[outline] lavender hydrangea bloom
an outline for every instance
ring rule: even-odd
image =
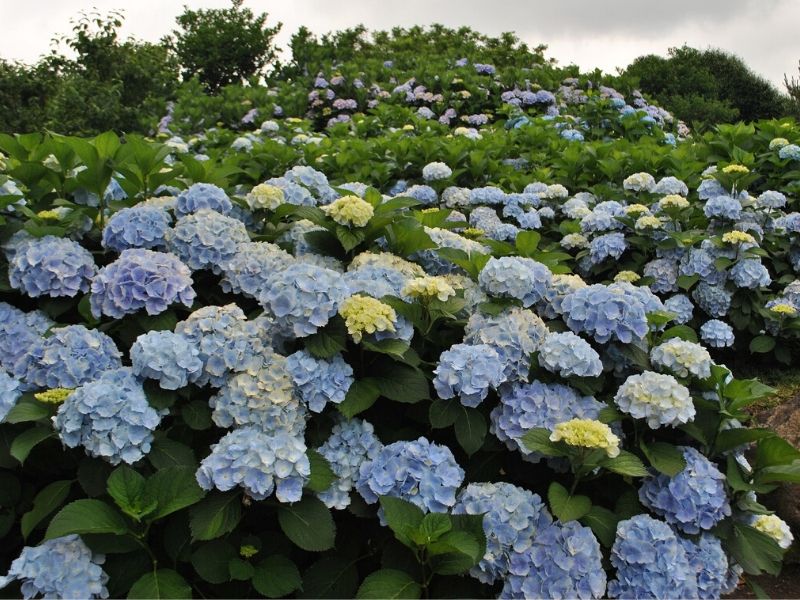
[[[447,399],[458,396],[463,406],[476,407],[486,398],[490,388],[497,388],[505,379],[504,366],[497,352],[490,346],[483,344],[472,345],[464,344],[456,344],[441,354],[438,365],[435,370],[433,384],[440,398]]]
[[[312,412],[320,413],[328,402],[338,404],[342,402],[354,380],[352,367],[338,354],[327,360],[314,358],[307,350],[301,350],[289,356],[286,365],[294,383],[295,387],[301,398]]]
[[[604,598],[606,588],[606,576],[602,564],[602,553],[598,542],[591,530],[575,521],[565,523],[555,522],[538,531],[531,547],[522,552],[513,554],[510,561],[509,575],[499,598],[579,598],[583,600]]]
[[[0,577],[0,589],[17,580],[22,581],[21,588],[22,597],[26,600],[37,597],[73,599],[108,598],[109,594],[106,584],[109,578],[100,565],[104,564],[105,556],[100,554],[94,554],[78,535],[73,534],[47,540],[36,546],[26,546],[12,564],[6,577]]]
[[[648,328],[645,306],[638,297],[630,293],[622,286],[613,287],[596,284],[572,292],[563,299],[561,305],[565,321],[574,332],[585,332],[591,335],[600,343],[606,343],[613,338],[627,344],[642,338],[647,334]]]
[[[483,529],[486,536],[486,551],[478,564],[470,569],[470,574],[481,582],[489,584],[506,578],[509,570],[509,560],[517,554],[523,553],[530,549],[537,534],[552,523],[552,518],[542,499],[536,494],[511,484],[503,482],[499,483],[471,483],[458,495],[457,502],[452,510],[452,514],[484,515],[483,522]]]
[[[592,240],[589,247],[589,256],[592,263],[596,265],[601,263],[607,259],[616,259],[620,258],[628,246],[623,233],[609,233],[597,237]]]
[[[767,269],[762,263],[760,259],[754,258],[749,258],[738,261],[733,267],[730,272],[731,278],[734,284],[739,288],[756,289],[769,286],[771,282],[771,278]]]
[[[644,505],[686,533],[695,534],[711,529],[720,521],[731,514],[731,508],[725,490],[725,476],[704,456],[693,447],[681,447],[686,464],[685,468],[673,478],[663,474],[654,474],[643,481],[639,491],[639,498]]]
[[[9,268],[8,275],[10,286],[32,297],[48,296],[53,297],[69,296],[73,297],[80,292],[86,293],[89,289],[90,282],[96,271],[96,267],[91,253],[76,242],[69,239],[50,236],[28,240],[15,246],[13,257],[9,257]]]
[[[464,471],[456,462],[451,450],[447,446],[431,443],[424,436],[415,441],[398,441],[383,447],[374,458],[361,463],[356,489],[368,504],[375,504],[380,496],[386,495],[403,499],[414,504],[425,512],[445,512],[455,504],[455,493],[462,483],[464,476]],[[379,516],[383,522],[381,510]]]
[[[702,310],[712,317],[722,317],[727,314],[731,304],[732,294],[726,290],[724,286],[720,285],[714,285],[701,281],[692,293],[692,296]]]
[[[49,337],[40,339],[30,347],[28,354],[21,358],[15,365],[14,375],[30,385],[39,389],[66,388],[74,388],[94,380],[105,371],[119,368],[121,364],[121,354],[111,338],[98,330],[90,330],[80,324],[52,329]]]
[[[329,319],[335,315],[341,302],[349,296],[348,287],[342,275],[332,270],[307,264],[298,263],[290,266],[283,271],[272,275],[260,295],[260,303],[274,315],[278,324],[292,330],[297,338],[310,335],[326,325]]]
[[[140,205],[129,208],[125,208],[113,214],[109,219],[102,232],[102,244],[105,248],[119,252],[132,248],[140,248],[162,250],[166,248],[166,235],[171,223],[171,219],[168,213],[163,208],[151,205]]]
[[[689,298],[682,294],[677,294],[667,299],[664,303],[665,310],[674,314],[675,316],[675,322],[679,324],[684,324],[690,321],[692,318],[694,306]]]
[[[700,329],[701,339],[710,346],[716,348],[722,348],[732,346],[735,340],[734,332],[731,326],[722,321],[714,319],[708,321],[702,325]]]
[[[436,192],[432,187],[425,185],[413,185],[406,190],[403,195],[417,200],[427,206],[433,205],[438,201],[438,196]]]
[[[204,459],[196,473],[196,479],[201,488],[208,490],[215,488],[225,492],[240,485],[249,496],[256,500],[264,500],[274,492],[278,501],[290,503],[301,500],[303,487],[310,477],[310,465],[302,437],[297,437],[282,431],[272,436],[255,427],[242,427],[227,434],[218,443],[211,446],[211,454]]]
[[[220,282],[223,291],[230,293],[240,293],[248,297],[257,298],[266,285],[267,281],[272,274],[282,270],[293,262],[294,258],[277,245],[266,242],[246,242],[239,245],[235,253],[222,267],[223,276]]]
[[[133,372],[140,377],[157,380],[162,389],[175,390],[183,387],[194,381],[199,377],[203,367],[203,361],[199,358],[200,352],[199,348],[182,335],[168,331],[151,331],[139,336],[131,347],[130,354]]]
[[[728,560],[723,550],[719,538],[704,531],[696,541],[677,536],[678,541],[683,548],[690,566],[694,569],[696,576],[698,598],[702,600],[717,600],[721,595],[731,593],[724,590],[729,567]]]
[[[616,538],[611,551],[611,563],[616,570],[616,578],[608,583],[608,594],[610,598],[632,599],[697,598],[697,576],[676,536],[668,525],[645,514],[641,514],[618,523]]]
[[[90,302],[92,314],[98,319],[103,315],[120,318],[144,308],[149,315],[156,315],[166,310],[173,302],[180,302],[190,308],[196,296],[192,286],[191,270],[173,254],[159,252],[143,249],[129,249],[123,251],[117,260],[102,268],[92,281]]]
[[[186,190],[181,192],[177,197],[175,208],[175,212],[176,216],[181,217],[198,212],[203,209],[210,209],[226,216],[231,210],[233,205],[224,190],[215,185],[206,183],[195,183]]]
[[[787,202],[786,196],[781,192],[770,190],[768,190],[761,193],[756,200],[756,206],[761,208],[776,209],[783,208]]]
[[[343,509],[350,505],[351,500],[350,493],[355,485],[362,464],[375,458],[383,446],[379,439],[375,435],[373,426],[369,422],[358,419],[342,420],[334,426],[330,436],[318,451],[328,462],[337,478],[330,488],[316,495],[330,508]]]
[[[66,445],[73,448],[82,445],[90,456],[106,458],[111,464],[127,463],[132,464],[143,458],[150,450],[154,431],[161,421],[161,414],[150,406],[141,385],[130,368],[124,367],[102,373],[97,379],[78,388],[61,404],[53,421],[54,427]]]
[[[168,231],[167,236],[168,248],[193,270],[210,269],[216,273],[220,273],[223,265],[235,255],[239,244],[250,241],[245,225],[240,221],[209,209],[202,209],[179,219],[173,228]]]
[[[546,266],[532,259],[517,257],[503,257],[498,259],[491,257],[479,274],[478,281],[481,286],[487,293],[501,297],[511,297],[521,300],[524,307],[528,307],[543,299],[552,281],[552,273]]]
[[[539,350],[539,364],[551,372],[557,373],[565,378],[573,376],[584,377],[596,377],[602,373],[603,367],[599,355],[588,342],[571,332],[553,333],[546,336]]]
[[[4,371],[0,369],[0,423],[2,423],[9,412],[15,405],[22,392],[20,388],[20,382],[10,376]]]

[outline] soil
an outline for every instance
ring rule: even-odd
[[[757,585],[761,587],[768,597],[774,599],[791,599],[795,600],[800,599],[800,564],[786,564],[778,577],[766,576],[755,576],[751,578]],[[734,593],[724,597],[728,599],[755,599],[757,596],[744,581]]]

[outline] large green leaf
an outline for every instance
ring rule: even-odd
[[[157,499],[157,507],[154,513],[147,518],[152,520],[162,518],[179,510],[195,504],[204,498],[206,492],[199,487],[195,475],[195,471],[192,467],[182,466],[173,466],[159,470],[147,480],[145,489],[147,496]]]
[[[680,449],[673,445],[665,442],[652,442],[648,444],[641,443],[640,447],[652,466],[658,471],[670,477],[674,477],[685,468],[686,464],[683,454]]]
[[[70,489],[73,481],[69,480],[59,480],[48,485],[44,488],[34,497],[32,509],[26,513],[21,518],[21,529],[23,537],[27,538],[36,526],[46,517],[62,504],[69,494]]]
[[[302,579],[295,563],[283,555],[271,555],[257,565],[252,580],[254,588],[261,594],[269,598],[276,598],[287,595],[301,587]]]
[[[128,599],[164,599],[179,600],[192,598],[192,590],[181,575],[170,569],[159,569],[159,570],[145,574],[134,583],[128,594]]]
[[[146,480],[142,475],[126,465],[122,465],[114,470],[109,477],[106,484],[108,493],[123,512],[138,521],[145,515],[152,513],[157,508],[157,501],[154,495],[146,493]]]
[[[337,408],[345,417],[350,418],[366,410],[372,406],[380,395],[380,391],[377,384],[369,378],[366,378],[355,382],[351,385],[345,397],[344,401],[338,404]]]
[[[327,556],[313,563],[303,574],[302,589],[298,596],[302,598],[328,598],[335,599],[352,597],[356,591],[359,580],[358,573],[355,567],[356,561],[337,556]]]
[[[299,503],[281,505],[278,510],[278,520],[282,530],[291,541],[304,550],[311,551],[322,551],[332,548],[334,544],[336,530],[330,510],[316,497],[306,496]]]
[[[455,421],[455,427],[456,439],[468,455],[472,455],[480,449],[483,444],[487,431],[487,424],[481,412],[474,408],[465,407],[461,407],[461,411]]]
[[[45,535],[45,539],[52,539],[72,534],[107,533],[119,535],[125,534],[129,529],[123,516],[115,509],[103,501],[92,499],[80,499],[72,502],[60,510],[50,522]]]
[[[238,492],[213,493],[191,508],[190,521],[190,528],[193,540],[211,540],[230,532],[237,526],[241,518],[241,498]]]
[[[589,513],[592,506],[591,500],[587,496],[579,495],[571,495],[565,487],[556,482],[552,482],[548,489],[548,499],[552,513],[563,522],[580,519]]]
[[[237,557],[236,550],[232,544],[226,540],[218,539],[199,545],[191,556],[191,562],[200,577],[212,584],[219,584],[224,583],[230,580],[229,563],[232,559]]]
[[[34,427],[24,431],[13,440],[10,449],[10,454],[22,464],[24,463],[28,456],[35,446],[47,439],[55,435],[50,427]]]
[[[316,450],[310,449],[306,452],[309,460],[311,471],[310,477],[306,487],[312,491],[317,492],[323,492],[329,489],[335,480],[337,479],[328,461]]]
[[[359,588],[355,598],[362,599],[416,599],[421,597],[422,587],[406,573],[402,571],[391,569],[382,569],[367,576]]]
[[[379,500],[381,507],[384,512],[384,518],[387,524],[395,534],[399,541],[409,546],[414,546],[413,538],[423,521],[424,517],[423,511],[415,505],[405,500],[389,496],[382,496]]]

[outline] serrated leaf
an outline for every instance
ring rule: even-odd
[[[382,569],[367,576],[357,591],[356,598],[361,599],[420,599],[422,587],[405,572],[391,569]]]
[[[106,485],[109,494],[121,510],[138,521],[141,517],[154,511],[158,505],[155,497],[146,493],[145,488],[146,480],[142,475],[126,465],[122,465],[114,470],[107,480]]]
[[[623,475],[638,477],[645,477],[650,474],[640,459],[635,455],[622,449],[619,455],[613,458],[608,457],[604,458],[599,462],[601,466],[613,472]]]
[[[152,445],[150,453],[148,453],[147,458],[156,469],[162,469],[174,466],[188,466],[197,469],[197,463],[192,448],[186,445],[171,439],[164,436],[161,436],[156,438]]]
[[[309,480],[305,487],[314,492],[323,492],[329,489],[336,479],[336,476],[331,468],[330,464],[317,450],[309,449],[307,453],[310,465],[311,472]]]
[[[217,494],[211,494],[191,509],[190,518],[190,528],[193,540],[211,540],[230,532],[237,526],[241,518],[241,500],[238,492],[228,492]]]
[[[675,446],[664,442],[653,442],[646,444],[641,442],[640,447],[651,465],[658,471],[670,477],[674,477],[686,467],[686,463],[682,451]]]
[[[419,507],[407,501],[398,498],[387,496],[383,496],[379,498],[380,505],[384,512],[384,518],[387,524],[392,530],[399,541],[408,546],[413,546],[413,536],[418,530],[424,518],[424,513]]]
[[[206,493],[198,484],[195,475],[195,471],[192,467],[182,466],[173,466],[159,470],[147,480],[145,488],[145,495],[157,500],[157,507],[154,513],[148,516],[149,520],[153,520],[162,518],[177,511],[197,503],[205,497]]]
[[[553,442],[550,439],[551,431],[545,428],[534,428],[524,433],[521,439],[523,445],[529,450],[533,452],[537,452],[545,456],[563,456],[564,452]]]
[[[487,431],[487,424],[482,414],[476,409],[462,406],[461,411],[455,421],[455,427],[456,439],[468,455],[472,455],[481,448],[485,439]]]
[[[333,547],[336,533],[335,525],[329,509],[318,498],[307,496],[300,501],[292,504],[281,505],[278,510],[278,520],[281,528],[288,538],[299,547],[304,550],[315,552],[327,550]]]
[[[103,501],[92,499],[81,499],[69,503],[57,513],[50,523],[45,534],[45,539],[52,539],[72,534],[107,533],[118,535],[125,534],[129,529],[123,517],[119,512]]]
[[[181,575],[170,569],[161,569],[145,574],[134,583],[128,594],[128,599],[166,599],[179,600],[192,598],[192,590]]]
[[[329,359],[345,349],[347,344],[346,331],[344,323],[341,319],[332,319],[326,327],[311,335],[304,338],[305,347],[314,357],[322,359]]]
[[[593,505],[590,509],[587,514],[580,518],[581,523],[591,528],[593,532],[603,546],[607,548],[611,547],[615,541],[617,525],[620,519],[614,512],[599,506]]]
[[[461,413],[461,405],[458,399],[454,398],[447,400],[435,400],[431,402],[429,409],[429,421],[432,427],[438,429],[449,427],[454,424],[456,419]]]
[[[303,574],[302,591],[298,594],[302,598],[329,598],[336,599],[352,597],[356,591],[359,579],[355,565],[355,561],[349,561],[337,556],[329,556],[321,559],[312,564]]]
[[[566,522],[579,519],[587,514],[590,510],[592,506],[591,500],[587,496],[579,495],[570,495],[567,489],[557,482],[552,482],[548,489],[548,500],[552,513],[563,522]]]
[[[208,429],[212,426],[211,410],[206,402],[196,400],[184,405],[181,409],[181,415],[187,426],[194,430],[201,431]]]
[[[771,351],[775,348],[776,340],[774,337],[765,335],[759,335],[752,339],[749,345],[749,349],[751,353],[766,353]]]
[[[351,385],[343,401],[336,407],[345,417],[350,418],[366,410],[372,406],[380,395],[379,389],[376,383],[369,378],[356,381]]]
[[[48,427],[33,427],[22,432],[15,438],[10,447],[10,453],[20,464],[24,463],[28,456],[35,446],[47,439],[54,436],[52,429]]]
[[[429,383],[423,372],[416,368],[403,364],[384,359],[384,362],[375,365],[371,371],[371,378],[378,387],[381,395],[391,400],[406,403],[414,403],[430,398]]]
[[[25,422],[36,421],[48,418],[50,415],[50,411],[46,405],[33,400],[19,400],[6,415],[4,422],[14,424]]]
[[[22,534],[26,539],[37,525],[46,517],[62,504],[69,494],[70,489],[73,482],[69,480],[59,480],[48,485],[44,488],[34,497],[32,509],[23,515],[20,522]]]
[[[230,575],[228,566],[231,559],[237,557],[236,548],[226,540],[215,540],[201,545],[192,553],[191,562],[195,569],[202,579],[213,584],[219,584],[224,583],[230,580]]]
[[[269,598],[276,598],[285,596],[300,588],[302,584],[302,579],[295,563],[283,555],[271,555],[257,565],[252,580],[254,588],[261,594]]]

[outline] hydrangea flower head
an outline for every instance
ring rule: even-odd
[[[181,217],[167,235],[168,248],[193,270],[210,269],[216,273],[221,272],[221,266],[235,255],[238,245],[250,240],[245,226],[241,221],[209,209],[202,209],[194,213]]]
[[[712,317],[722,317],[726,315],[730,307],[732,297],[731,293],[727,291],[723,285],[714,285],[701,281],[693,291],[692,296],[702,310]]]
[[[397,320],[397,315],[394,309],[390,306],[369,296],[358,294],[354,294],[340,303],[339,313],[345,321],[348,332],[358,344],[364,334],[373,334],[377,332],[394,331]]]
[[[676,194],[669,194],[660,199],[658,203],[659,208],[663,210],[688,208],[690,205],[689,201],[684,197]]]
[[[472,345],[466,344],[456,344],[441,354],[438,365],[434,371],[435,376],[433,383],[440,398],[447,399],[458,396],[463,405],[476,408],[486,397],[490,388],[496,388],[505,381],[504,366],[497,352],[490,346],[483,344]]]
[[[629,176],[623,182],[623,188],[627,190],[638,192],[642,191],[649,192],[655,188],[656,184],[654,177],[646,172],[640,172]]]
[[[30,239],[14,246],[13,256],[9,256],[9,268],[8,275],[10,286],[34,298],[42,296],[59,297],[73,297],[80,292],[84,293],[89,291],[90,283],[96,272],[96,267],[91,253],[76,242],[66,238],[48,236]]]
[[[571,446],[604,450],[608,456],[612,458],[618,456],[620,452],[619,446],[620,440],[613,432],[609,426],[597,420],[576,418],[556,424],[549,439],[554,442],[562,441]]]
[[[445,277],[441,276],[422,276],[409,280],[402,290],[402,295],[423,300],[424,301],[435,298],[443,302],[456,295],[455,289]]]
[[[200,349],[185,337],[179,334],[168,331],[151,331],[139,336],[131,347],[130,352],[133,372],[138,376],[157,380],[162,389],[175,390],[185,386],[199,377],[203,367],[203,362],[200,358]]]
[[[721,595],[729,593],[725,588],[726,581],[729,568],[729,562],[722,548],[719,538],[704,531],[696,541],[677,536],[679,542],[683,548],[690,566],[695,570],[698,596],[702,600],[717,600]]]
[[[722,321],[714,319],[708,321],[701,326],[700,331],[701,339],[708,345],[715,348],[722,348],[732,346],[735,340],[734,332],[731,326]]]
[[[704,207],[704,214],[710,218],[714,217],[734,221],[738,220],[741,215],[741,205],[739,201],[728,196],[722,195],[711,198],[707,201]]]
[[[762,263],[760,259],[754,258],[747,258],[737,262],[732,268],[730,272],[731,278],[734,284],[739,288],[756,289],[769,286],[771,282],[771,278],[767,269]]]
[[[734,231],[727,232],[722,235],[722,239],[723,243],[734,245],[739,245],[743,244],[756,245],[756,240],[752,235],[744,231],[732,230]]]
[[[791,545],[794,539],[793,535],[787,523],[775,514],[771,515],[758,515],[753,521],[752,526],[759,531],[768,535],[774,539],[783,550],[788,549]]]
[[[192,214],[204,209],[210,209],[226,216],[231,211],[233,206],[231,201],[223,189],[215,185],[206,183],[195,183],[186,190],[182,191],[177,197],[175,208],[175,212],[176,216],[181,217]]]
[[[426,182],[443,180],[448,178],[452,175],[452,171],[444,162],[433,162],[426,164],[422,171],[422,177]]]
[[[645,306],[637,296],[629,292],[623,287],[615,287],[596,284],[575,290],[562,300],[561,307],[567,325],[575,332],[584,332],[590,334],[600,343],[605,343],[613,339],[626,343],[641,339],[647,334],[648,328]]]
[[[320,359],[313,357],[307,350],[300,350],[289,356],[286,361],[286,366],[292,378],[296,390],[300,397],[312,412],[318,413],[322,411],[327,403],[339,404],[344,400],[347,393],[354,380],[352,367],[338,354],[330,359]]]
[[[674,320],[679,324],[684,324],[691,320],[693,314],[694,306],[689,298],[682,294],[677,294],[667,299],[664,303],[665,310],[674,314],[675,316]]]
[[[625,237],[623,233],[616,232],[602,235],[594,238],[589,245],[589,257],[592,264],[599,264],[608,259],[619,259],[628,247]]]
[[[786,159],[791,160],[800,161],[800,146],[793,144],[788,144],[780,147],[778,154],[779,158],[786,160]]]
[[[479,274],[478,281],[481,286],[487,293],[501,297],[509,297],[521,300],[524,307],[529,307],[544,298],[552,281],[552,274],[548,267],[530,258],[514,257],[502,257],[498,259],[493,257],[486,264]]]
[[[668,339],[651,350],[650,357],[653,364],[668,370],[679,377],[685,378],[691,375],[700,379],[705,379],[710,377],[711,358],[707,350],[696,343],[674,337]]]
[[[264,288],[271,275],[285,268],[295,260],[292,256],[275,244],[267,242],[246,242],[239,245],[236,252],[222,267],[223,276],[220,282],[223,291],[230,293],[240,293],[249,297],[257,298]]]
[[[104,227],[102,235],[102,244],[105,248],[119,252],[127,249],[138,248],[161,250],[166,249],[166,236],[171,223],[170,215],[164,209],[151,205],[140,205],[122,209],[111,216]]]
[[[15,379],[2,370],[0,370],[0,422],[1,424],[11,409],[15,406],[18,399],[22,392],[20,388],[20,382]]]
[[[285,202],[285,197],[284,192],[280,187],[265,183],[256,185],[244,198],[251,210],[274,210],[279,206]]]
[[[539,350],[539,364],[548,370],[567,378],[572,376],[585,377],[595,377],[601,374],[603,368],[598,353],[583,339],[571,332],[551,333],[546,336]]]
[[[663,425],[676,426],[693,420],[695,415],[695,408],[688,389],[682,385],[672,376],[648,371],[643,373],[629,376],[623,384],[618,389],[614,399],[622,411],[636,418],[646,419],[649,427],[655,429]]]
[[[363,227],[367,224],[374,214],[374,208],[370,203],[356,196],[352,195],[340,198],[327,205],[322,207],[322,210],[338,224],[348,226]]]

